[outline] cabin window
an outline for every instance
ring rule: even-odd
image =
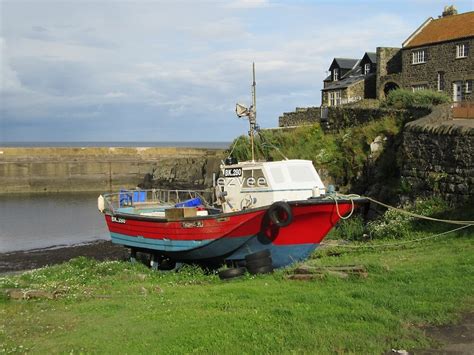
[[[315,181],[314,175],[312,169],[309,167],[305,165],[296,165],[288,167],[288,169],[291,180],[294,182],[311,182]]]
[[[285,182],[285,177],[284,177],[282,169],[279,167],[271,167],[269,170],[272,178],[273,180],[276,184],[280,184]]]
[[[253,188],[266,187],[269,185],[268,184],[264,175],[262,169],[249,169],[247,170],[243,170],[243,188]]]
[[[456,58],[466,58],[468,55],[468,45],[464,43],[462,44],[458,44],[456,47]]]
[[[338,81],[339,74],[339,70],[340,69],[336,68],[334,69],[333,70],[333,81]]]
[[[412,64],[415,64],[426,63],[427,56],[426,54],[426,50],[424,49],[420,50],[414,51],[412,53]]]

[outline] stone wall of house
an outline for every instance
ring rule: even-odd
[[[401,74],[402,68],[402,57],[401,48],[383,47],[377,47],[376,52],[377,59],[376,82],[376,95],[378,99],[383,99],[385,96],[384,90],[386,84],[390,83],[394,83],[400,87],[402,86]]]
[[[320,107],[309,107],[307,108],[298,108],[293,112],[288,112],[279,117],[279,127],[288,127],[313,124],[319,123],[321,112]]]
[[[345,90],[344,89],[345,95],[346,96],[341,99],[344,100],[348,100],[346,101],[342,101],[343,103],[352,102],[349,100],[359,101],[363,99],[364,99],[365,89],[365,80],[356,83],[350,86]]]
[[[402,64],[403,68],[402,85],[406,88],[410,88],[416,85],[425,85],[432,90],[438,90],[438,72],[444,73],[444,92],[453,98],[453,82],[458,81],[463,81],[463,99],[472,99],[472,93],[465,94],[465,82],[468,80],[474,80],[474,57],[472,50],[474,47],[474,38],[470,39],[455,41],[410,49],[402,49]],[[412,52],[425,48],[427,57],[426,63],[412,64]],[[463,43],[467,44],[470,50],[469,56],[463,58],[456,58],[456,46]]]
[[[410,187],[413,195],[430,196],[439,196],[456,204],[474,200],[474,126],[464,125],[458,121],[446,121],[449,112],[443,112],[441,116],[434,111],[431,115],[406,125],[403,135],[401,176],[403,181]],[[435,118],[436,114],[442,119],[444,115],[444,122],[436,122]]]

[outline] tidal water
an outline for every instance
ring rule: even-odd
[[[97,201],[98,193],[82,193],[80,194],[56,194],[34,195],[0,195],[0,253],[22,250],[27,250],[84,243],[102,239],[108,240],[109,237],[103,216],[97,209]]]

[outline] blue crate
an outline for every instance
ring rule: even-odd
[[[202,205],[202,203],[201,199],[197,197],[197,198],[190,199],[183,202],[182,202],[175,204],[175,207],[196,207]]]

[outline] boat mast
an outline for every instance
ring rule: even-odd
[[[248,117],[250,128],[249,132],[251,147],[251,152],[252,162],[255,162],[255,152],[254,143],[255,133],[258,129],[258,126],[256,122],[256,90],[255,67],[255,63],[253,63],[253,72],[252,95],[252,103],[249,109],[245,105],[237,103],[236,106],[236,113],[239,118],[244,117]]]
[[[254,134],[256,127],[256,89],[255,68],[255,64],[253,61],[253,73],[252,94],[252,104],[249,111],[249,118],[250,130],[249,132],[251,144],[251,148],[252,162],[255,162],[254,145]]]

